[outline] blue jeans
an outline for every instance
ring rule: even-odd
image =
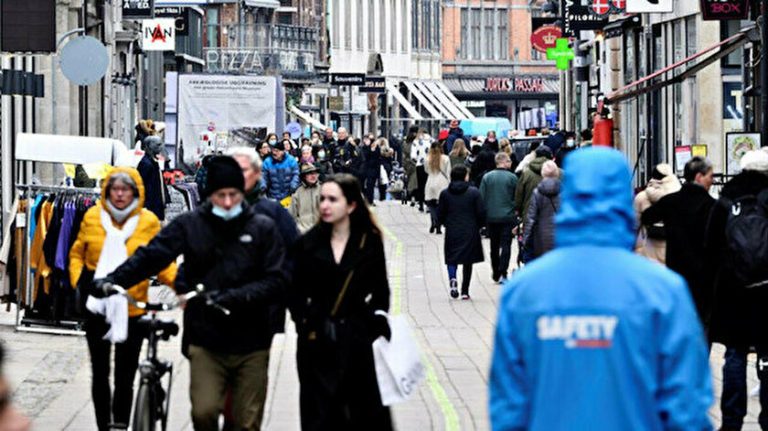
[[[473,266],[472,264],[463,264],[463,274],[462,283],[461,294],[468,294],[469,286],[472,274]],[[448,264],[447,268],[449,276],[449,279],[457,279],[458,265],[452,265]]]
[[[723,386],[721,400],[722,424],[724,428],[740,429],[747,411],[747,381],[746,374],[748,349],[739,347],[727,347],[725,354],[725,363],[723,367]],[[758,421],[763,430],[768,430],[768,377],[768,356],[763,356],[764,352],[758,351],[757,374],[761,382],[759,397],[761,410]]]

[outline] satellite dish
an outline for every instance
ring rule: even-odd
[[[78,36],[69,41],[61,51],[59,63],[62,71],[66,78],[74,84],[81,86],[87,86],[95,84],[105,76],[109,63],[109,59],[106,47],[96,38],[89,36]]]

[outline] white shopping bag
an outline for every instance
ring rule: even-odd
[[[396,316],[388,318],[392,335],[389,343],[385,338],[381,337],[374,341],[372,346],[379,389],[383,405],[388,406],[398,402],[406,401],[415,390],[419,382],[425,378],[425,369],[413,335],[407,322],[403,316]]]
[[[389,184],[389,177],[384,167],[380,165],[380,184],[385,185]]]

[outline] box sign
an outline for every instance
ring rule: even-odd
[[[548,48],[555,48],[557,39],[562,38],[562,30],[560,27],[553,25],[544,25],[535,30],[531,35],[530,40],[533,48],[539,52],[546,53]]]
[[[749,0],[701,0],[700,4],[704,20],[742,20],[747,19],[748,15],[749,4]]]
[[[123,7],[122,8],[122,15],[123,19],[149,19],[154,18],[154,0],[122,0]]]
[[[673,11],[673,0],[626,0],[626,13],[667,13]]]
[[[364,93],[385,93],[386,89],[386,77],[372,77],[366,76],[365,80],[365,84],[359,88],[359,92]]]
[[[175,51],[175,28],[176,24],[174,18],[158,18],[156,19],[142,20],[142,49],[146,51]]]
[[[345,73],[338,74],[330,74],[330,85],[355,86],[361,86],[365,85],[365,81],[366,77],[365,74]]]
[[[563,37],[577,37],[580,30],[602,30],[608,23],[608,16],[602,17],[594,14],[590,5],[583,5],[581,0],[561,0],[561,15],[563,18]]]
[[[544,78],[509,78],[491,77],[486,79],[486,85],[483,91],[488,92],[510,92],[533,93],[539,93],[544,91]]]

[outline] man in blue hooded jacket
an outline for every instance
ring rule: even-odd
[[[556,249],[519,271],[508,283],[501,298],[490,381],[490,412],[493,430],[599,431],[712,430],[706,413],[713,401],[707,349],[701,326],[684,280],[673,272],[632,253],[635,236],[630,171],[621,152],[606,148],[589,148],[571,154],[566,161],[560,211],[556,217]]]

